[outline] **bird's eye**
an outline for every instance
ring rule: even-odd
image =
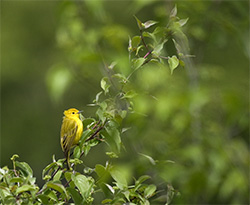
[[[72,112],[72,114],[75,114],[75,112]]]

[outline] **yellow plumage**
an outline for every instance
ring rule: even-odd
[[[70,149],[76,145],[79,141],[83,132],[83,125],[81,120],[80,119],[80,111],[74,108],[70,108],[70,109],[64,111],[64,115],[62,125],[61,127],[60,142],[62,149],[65,155],[65,157],[67,161],[68,168],[70,168],[69,159]]]

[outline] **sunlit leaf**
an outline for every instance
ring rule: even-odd
[[[186,24],[189,19],[190,18],[185,18],[187,19],[183,19],[179,20],[180,25],[183,26]]]
[[[20,183],[24,182],[24,179],[20,177],[14,177],[10,179],[10,183]]]
[[[115,191],[112,186],[108,185],[110,184],[105,184],[111,192],[113,195],[115,192]]]
[[[19,158],[19,155],[15,154],[10,158],[13,162],[14,161],[18,158]]]
[[[114,121],[110,121],[108,125],[105,127],[106,133],[104,131],[103,133],[105,137],[105,139],[112,149],[115,153],[119,153],[120,151],[121,143],[120,132],[118,130],[118,126],[116,122]]]
[[[152,184],[147,187],[146,188],[144,192],[145,197],[148,198],[152,196],[156,190],[156,186]]]
[[[144,63],[145,59],[143,58],[136,58],[131,60],[133,61],[131,62],[132,64],[131,65],[132,69],[136,70],[136,69],[140,68],[143,63]]]
[[[138,94],[133,90],[131,90],[127,92],[123,95],[122,99],[126,98],[129,99],[133,98]]]
[[[140,43],[141,41],[141,37],[139,36],[134,36],[132,39],[131,43],[132,47],[132,48],[136,48]]]
[[[74,149],[74,150],[73,154],[74,158],[80,158],[81,152],[79,145],[78,147],[77,145]]]
[[[58,202],[58,199],[55,191],[48,190],[50,191],[47,192],[46,190],[46,195],[53,201]]]
[[[106,178],[109,174],[109,173],[103,165],[97,164],[95,167],[95,171],[99,177],[100,179],[98,180],[104,181],[102,180],[106,181],[103,179]]]
[[[151,178],[149,175],[144,175],[140,177],[138,178],[140,179],[136,180],[136,184],[140,184],[147,180]]]
[[[86,176],[80,174],[78,175],[72,175],[72,180],[75,184],[76,186],[79,190],[81,194],[81,195],[84,199],[85,200],[89,197],[93,186],[93,182],[89,180]]]
[[[112,168],[110,171],[110,173],[112,177],[116,182],[116,184],[118,187],[118,188],[122,190],[126,188],[127,186],[127,181],[125,177],[121,171],[116,168]]]
[[[16,194],[19,194],[23,192],[30,191],[38,190],[38,187],[34,185],[23,184],[25,185],[22,186],[17,188],[16,190]]]
[[[175,4],[175,7],[171,10],[170,15],[170,17],[175,17],[177,14],[177,6]]]
[[[146,158],[150,161],[150,164],[151,162],[153,166],[154,164],[155,166],[156,162],[151,156],[140,153],[140,155],[144,156]]]
[[[106,95],[109,91],[110,83],[109,85],[108,79],[109,78],[106,77],[102,78],[101,83],[101,87],[104,91],[104,92]]]
[[[55,162],[53,162],[51,163],[44,168],[42,172],[42,177],[44,178],[46,173],[48,173],[46,172],[52,168],[53,168],[58,164]]]
[[[152,53],[156,55],[157,56],[159,56],[164,46],[164,45],[167,41],[168,40],[164,40],[163,42],[157,45],[154,49]]]
[[[124,75],[120,73],[115,73],[117,74],[112,75],[112,77],[120,79],[120,82],[123,83],[127,83],[128,81],[126,77],[125,75],[124,77]]]
[[[146,29],[156,24],[157,23],[159,22],[156,21],[150,20],[144,23],[143,24],[144,28]]]
[[[140,30],[144,29],[143,28],[142,22],[134,15],[135,18],[137,22],[137,24]]]
[[[63,170],[59,170],[55,175],[54,174],[53,181],[59,181],[63,172]]]
[[[179,64],[179,60],[175,55],[173,56],[172,57],[168,59],[169,67],[170,67],[171,75],[173,73],[174,69],[176,69]]]
[[[64,193],[68,199],[68,195],[67,192],[65,188],[62,184],[50,182],[49,182],[45,185],[49,188],[51,188],[63,194]]]
[[[111,158],[118,158],[118,155],[116,153],[112,152],[106,152],[106,155],[110,157]]]
[[[143,33],[143,37],[147,37],[152,39],[155,41],[153,42],[157,42],[156,37],[154,33],[144,31]]]
[[[102,202],[102,204],[112,204],[110,203],[114,200],[110,199],[104,199]]]
[[[25,171],[23,172],[27,175],[25,176],[28,176],[32,177],[33,176],[33,172],[31,168],[28,163],[24,162],[20,162],[16,161],[15,163],[17,167],[18,167],[23,171]]]

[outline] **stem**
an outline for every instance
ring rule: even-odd
[[[100,126],[88,139],[87,138],[85,142],[87,142],[95,138],[98,133],[104,128],[104,124],[103,126]]]
[[[143,44],[147,50],[147,51],[151,53],[153,51],[150,51],[150,50],[145,42],[143,35],[142,30],[140,30],[140,36]]]

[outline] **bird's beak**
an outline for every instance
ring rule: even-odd
[[[83,110],[82,110],[77,113],[78,114],[79,114],[83,112]]]

